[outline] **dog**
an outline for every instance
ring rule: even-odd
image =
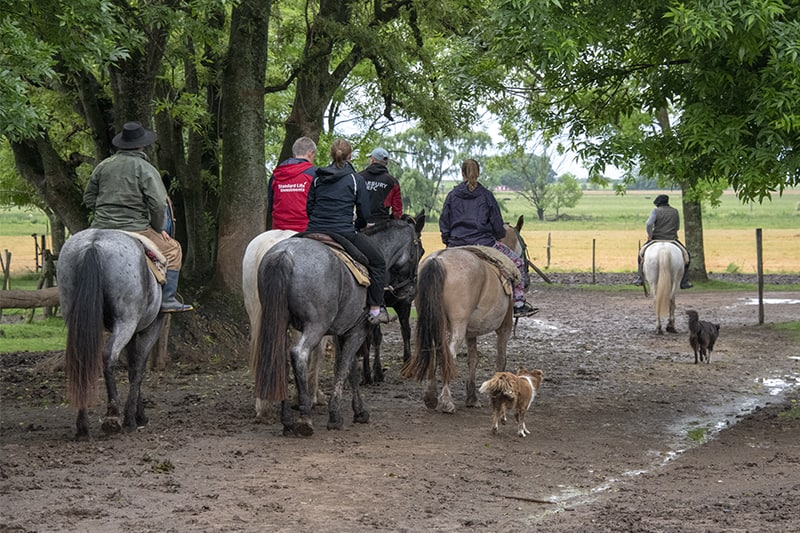
[[[484,382],[479,389],[480,392],[489,395],[493,409],[492,424],[492,433],[497,433],[499,423],[506,424],[506,410],[516,408],[516,418],[518,425],[517,435],[524,437],[531,433],[525,425],[525,416],[537,393],[543,378],[543,372],[538,369],[529,371],[524,368],[520,367],[516,375],[510,372],[496,372],[492,378]]]
[[[693,310],[686,311],[689,321],[689,330],[690,334],[689,341],[694,352],[695,360],[695,364],[702,362],[710,363],[710,358],[719,334],[720,325],[700,320],[697,312]]]

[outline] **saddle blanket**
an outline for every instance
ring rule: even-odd
[[[689,264],[689,257],[688,252],[684,246],[678,241],[673,240],[669,241],[665,241],[653,240],[654,241],[649,241],[642,245],[639,254],[640,259],[643,259],[646,251],[649,246],[656,242],[666,242],[671,243],[677,246],[682,252],[685,264]]]
[[[370,280],[366,267],[352,259],[348,254],[343,251],[333,247],[330,247],[331,251],[341,260],[350,271],[359,285],[366,287],[370,285]]]
[[[500,280],[507,295],[512,295],[514,286],[521,280],[521,273],[512,260],[507,256],[498,250],[492,247],[477,245],[466,245],[457,248],[468,250],[480,259],[488,263],[493,269]]]
[[[162,254],[153,241],[138,233],[127,231],[123,232],[137,239],[143,244],[146,261],[149,268],[154,275],[157,281],[160,285],[164,285],[166,282],[167,262],[166,257]]]

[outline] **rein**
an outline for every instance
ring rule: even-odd
[[[393,286],[389,285],[384,289],[386,290],[395,297],[399,297],[396,292],[410,285],[415,285],[417,280],[417,270],[416,265],[418,265],[422,254],[420,238],[416,234],[415,230],[412,241],[414,252],[413,256],[415,268],[412,268],[411,276],[408,278]],[[403,215],[403,220],[407,220],[413,229],[416,227],[416,222],[415,218],[409,215]]]
[[[529,274],[530,268],[530,262],[528,253],[528,249],[527,245],[518,229],[512,225],[512,229],[514,229],[515,234],[522,250],[522,253],[520,254],[524,261],[524,265],[526,274]],[[525,286],[527,287],[529,283],[529,279],[525,279]]]

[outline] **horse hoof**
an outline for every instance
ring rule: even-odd
[[[440,411],[445,414],[454,414],[455,412],[455,406],[451,404],[447,405],[444,405],[440,406]]]
[[[90,440],[90,436],[88,430],[80,430],[76,433],[75,437],[75,441],[80,442],[85,442]]]
[[[669,327],[669,325],[666,329],[667,332],[672,333],[678,333],[678,331],[673,327]]]
[[[435,397],[431,398],[426,396],[424,399],[424,402],[427,408],[431,409],[435,409],[437,407],[438,401]]]
[[[294,433],[299,436],[307,437],[312,436],[314,431],[312,425],[310,421],[300,421],[294,425]]]
[[[364,412],[354,414],[353,422],[356,423],[366,424],[369,423],[369,413],[366,411],[362,411]]]
[[[327,424],[327,429],[330,430],[341,430],[343,426],[343,422],[340,417],[335,419],[333,417]]]
[[[101,428],[105,435],[109,435],[119,433],[122,431],[122,427],[120,423],[118,418],[110,417],[106,417],[101,424]]]

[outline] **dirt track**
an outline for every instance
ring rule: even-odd
[[[800,526],[800,426],[790,401],[799,397],[800,347],[781,332],[757,324],[757,307],[748,303],[754,293],[682,291],[677,302],[679,334],[656,337],[652,304],[638,293],[606,293],[538,284],[531,298],[543,311],[521,324],[509,348],[509,370],[519,365],[543,369],[546,378],[527,421],[533,435],[521,440],[509,424],[492,436],[489,408],[465,409],[463,382],[454,386],[457,414],[445,415],[426,410],[421,401],[422,385],[399,378],[400,335],[396,323],[387,327],[386,382],[366,389],[365,402],[372,416],[369,425],[352,425],[348,412],[343,431],[325,431],[326,411],[315,408],[316,434],[308,439],[282,437],[278,421],[256,422],[251,397],[252,382],[242,361],[221,361],[198,366],[174,365],[164,373],[151,373],[142,390],[149,403],[150,425],[134,434],[103,437],[99,428],[100,404],[93,415],[93,442],[73,443],[74,416],[64,404],[64,374],[34,370],[49,354],[0,355],[2,434],[0,461],[0,531],[350,531],[378,529],[408,531],[797,531]],[[693,365],[683,310],[696,308],[703,319],[723,324],[711,365]],[[767,324],[799,319],[800,293],[767,293],[768,298],[794,301],[766,305]],[[493,336],[481,340],[480,381],[492,375]]]

